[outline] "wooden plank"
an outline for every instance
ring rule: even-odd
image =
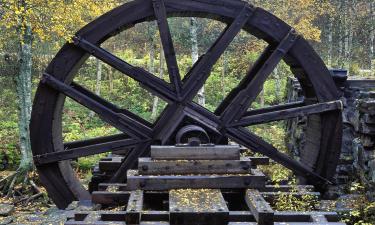
[[[132,191],[130,195],[129,201],[126,210],[127,214],[126,215],[126,223],[129,224],[139,224],[141,220],[141,214],[143,207],[143,191],[139,190],[135,191]]]
[[[314,104],[300,107],[281,110],[269,112],[248,116],[243,118],[239,121],[232,124],[234,127],[238,126],[242,126],[246,127],[247,126],[266,123],[281,120],[291,119],[291,118],[307,116],[313,114],[318,114],[331,111],[339,110],[343,110],[343,103],[339,100],[330,102]]]
[[[253,214],[249,211],[230,211],[229,214],[229,220],[233,222],[237,222],[246,221],[251,222],[256,221]]]
[[[229,220],[229,211],[227,207],[224,199],[220,190],[204,189],[192,190],[194,189],[180,189],[176,190],[171,190],[169,193],[169,200],[170,222],[173,225],[194,225],[198,224],[203,225],[227,225]]]
[[[264,189],[260,189],[261,192],[285,192],[298,191],[302,191],[309,192],[314,191],[315,187],[311,185],[266,185]]]
[[[107,152],[112,151],[120,151],[125,149],[123,148],[128,148],[133,147],[140,143],[140,141],[132,139],[126,139],[124,140],[113,141],[111,142],[79,147],[72,149],[54,152],[34,156],[34,160],[37,165],[39,165],[57,162],[65,160],[76,159],[76,158],[88,156]]]
[[[100,183],[98,186],[98,190],[101,191],[106,191],[109,189],[107,188],[111,186],[113,187],[117,187],[117,191],[126,191],[127,189],[127,184],[123,183]]]
[[[329,222],[325,216],[323,215],[312,215],[311,218],[312,222],[319,223],[325,223]]]
[[[369,88],[374,88],[375,86],[375,80],[371,79],[364,79],[358,80],[350,79],[352,80],[347,80],[346,83],[350,88],[358,88],[362,89]]]
[[[164,52],[168,70],[168,75],[169,73],[170,80],[174,87],[176,92],[177,96],[180,96],[181,92],[182,84],[177,61],[174,47],[172,37],[170,31],[166,13],[165,5],[163,0],[153,0],[153,6],[155,14],[158,24],[159,32]]]
[[[130,192],[118,191],[114,192],[106,191],[94,191],[92,194],[92,202],[96,204],[101,204],[109,206],[115,206],[125,204],[128,202],[130,194]]]
[[[77,221],[69,221],[65,222],[65,225],[126,225],[126,223],[125,222],[115,221],[99,221],[93,222]]]
[[[267,157],[249,157],[249,158],[251,162],[252,166],[265,165],[269,165],[270,159]]]
[[[141,177],[136,170],[129,170],[127,176],[127,186],[128,190],[135,190],[139,189],[146,190],[165,190],[185,188],[194,188],[192,189],[203,188],[223,189],[230,188],[261,188],[265,186],[265,178],[264,174],[257,170],[252,169],[252,174],[234,175],[200,175],[184,176],[176,175],[152,176],[146,175]]]
[[[117,170],[120,166],[121,165],[121,161],[100,161],[99,164],[99,170],[102,172],[113,172],[117,171]]]
[[[132,78],[142,84],[143,87],[154,94],[168,102],[173,102],[177,101],[175,94],[168,83],[154,75],[141,68],[133,66],[107,51],[84,39],[80,37],[74,37],[74,44],[91,54],[97,58],[108,64],[112,67]]]
[[[245,199],[248,206],[250,210],[254,216],[258,224],[259,225],[273,225],[274,221],[274,212],[270,206],[268,202],[266,202],[266,201],[258,190],[248,189],[246,192]]]
[[[137,159],[140,157],[147,155],[151,142],[146,142],[138,145],[133,149],[121,164],[120,166],[113,176],[110,180],[111,183],[122,183],[126,181],[126,177],[124,176],[126,173],[128,169],[133,168],[135,167],[137,163]]]
[[[169,221],[169,211],[143,211],[142,214],[142,220],[147,221]]]
[[[292,197],[301,198],[304,196],[309,196],[316,197],[316,199],[319,199],[321,195],[320,192],[313,192],[299,191],[295,192],[291,191],[292,192],[282,192],[283,195],[294,196]],[[280,196],[281,193],[279,192],[262,192],[260,193],[264,196],[263,197],[270,201],[272,201],[279,196]]]
[[[100,211],[101,215],[101,220],[104,221],[125,221],[127,213],[124,211]]]
[[[278,211],[274,213],[274,219],[275,221],[286,222],[309,222],[313,219],[310,218],[313,216],[319,215],[323,215],[328,218],[329,218],[329,221],[334,222],[336,222],[340,220],[338,214],[335,212],[322,212],[318,211],[308,212],[294,212],[286,211],[288,212],[282,211]]]
[[[251,167],[251,163],[250,159],[244,157],[239,160],[153,160],[150,158],[139,158],[138,165],[139,175],[162,175],[185,174],[245,174],[250,172]]]
[[[165,222],[161,221],[157,222],[143,221],[139,224],[142,225],[170,225],[170,224],[169,222]]]
[[[73,99],[73,100],[98,114],[102,120],[115,127],[127,134],[131,137],[135,139],[142,137],[150,137],[152,130],[148,127],[142,124],[135,119],[124,114],[118,113],[103,105],[92,98],[78,91],[72,87],[62,82],[49,74],[43,74],[42,82],[46,84],[50,87],[60,92]]]
[[[306,105],[304,101],[298,101],[296,102],[292,102],[279,105],[276,105],[258,109],[255,109],[245,112],[243,116],[245,117],[250,116],[257,115],[261,114],[266,113],[283,110],[288,109],[301,107]]]
[[[185,146],[178,147],[172,146],[151,146],[151,159],[174,160],[176,159],[187,160],[240,160],[240,150],[238,145],[229,145],[231,146],[223,145],[219,145],[215,146],[201,146],[197,147]]]
[[[289,223],[281,222],[276,222],[272,225],[345,225],[345,223],[334,222],[324,223],[305,222],[287,222]],[[227,224],[230,225],[259,225],[258,223],[252,222],[231,222]]]
[[[126,223],[121,221],[125,221],[125,212],[121,211],[116,212],[108,211],[86,211],[84,212],[76,212],[74,216],[74,218],[68,218],[68,221],[64,224],[69,225],[125,225]]]

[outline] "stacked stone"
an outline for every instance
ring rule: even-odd
[[[375,183],[375,82],[368,82],[365,80],[347,80],[345,71],[339,70],[332,73],[335,82],[337,86],[342,93],[342,100],[344,105],[343,116],[343,120],[344,124],[342,148],[339,164],[337,168],[337,173],[335,177],[336,183],[336,192],[340,192],[349,181],[359,178],[367,184]],[[305,141],[304,138],[304,132],[306,129],[306,118],[298,118],[287,121],[286,125],[287,133],[286,139],[288,148],[291,154],[298,158],[299,154],[299,149],[303,149]],[[303,101],[300,85],[296,79],[290,78],[287,84],[287,102]]]
[[[353,92],[353,98],[350,99],[352,106],[345,111],[344,112],[345,117],[344,118],[347,125],[351,127],[352,133],[354,133],[353,137],[352,146],[352,152],[356,171],[360,172],[361,177],[365,181],[375,182],[375,92],[371,91],[361,90],[357,90]]]

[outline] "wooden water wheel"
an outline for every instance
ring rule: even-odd
[[[305,177],[308,182],[320,186],[326,184],[333,176],[339,156],[341,141],[341,104],[338,92],[328,70],[322,61],[305,39],[300,36],[287,24],[263,9],[254,7],[242,1],[228,0],[151,0],[137,0],[125,4],[107,13],[77,32],[74,38],[74,43],[68,43],[61,49],[45,71],[37,91],[33,108],[31,126],[32,149],[35,163],[42,182],[50,196],[59,207],[64,208],[74,200],[89,200],[91,196],[80,183],[71,167],[70,160],[86,156],[127,148],[132,149],[111,181],[118,183],[125,180],[127,169],[134,167],[140,156],[147,155],[151,144],[173,144],[176,132],[185,124],[187,120],[204,128],[210,136],[211,142],[218,144],[230,139],[254,151],[269,157],[275,161],[294,171],[297,175]],[[83,63],[90,55],[97,58],[140,83],[145,89],[166,101],[168,105],[154,124],[150,123],[136,115],[101,98],[72,80]],[[213,113],[192,101],[207,79],[213,66],[241,29],[267,42],[268,46],[240,83],[225,99]],[[157,20],[170,78],[170,84],[141,68],[131,65],[100,47],[105,40],[138,23]],[[197,62],[183,79],[181,79],[170,32],[166,17],[191,17],[208,18],[228,24],[226,28],[212,46]],[[97,114],[102,120],[120,130],[123,134],[63,144],[62,135],[62,111],[66,95]],[[245,128],[251,125],[292,118],[301,116],[308,116],[307,144],[301,152],[300,162],[280,152],[276,148]],[[254,110],[248,110],[260,92],[262,85],[281,60],[285,61],[301,84],[305,101]]]

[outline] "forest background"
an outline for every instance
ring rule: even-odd
[[[43,71],[62,45],[71,38],[78,29],[103,13],[125,2],[117,0],[78,1],[8,0],[0,0],[0,170],[18,170],[22,176],[32,169],[28,126],[30,115],[32,98]],[[349,76],[375,78],[375,0],[254,0],[249,3],[267,9],[291,25],[310,42],[329,68],[347,69]],[[79,71],[75,81],[108,100],[137,114],[150,121],[155,121],[165,106],[164,102],[142,89],[137,82],[93,58],[89,58]],[[213,111],[235,85],[236,86],[267,45],[266,43],[242,31],[213,68],[211,75],[195,101]],[[168,81],[168,76],[157,27],[155,22],[145,22],[125,31],[103,43],[104,48],[132,64],[143,68]],[[185,74],[192,65],[211,45],[225,27],[222,23],[207,19],[179,18],[170,18],[169,22],[176,51],[181,74]],[[64,107],[63,130],[64,141],[72,141],[114,134],[118,131],[104,123],[94,114],[68,98]],[[286,64],[280,64],[265,85],[253,108],[279,104],[285,101],[285,89],[287,78],[292,75]],[[250,128],[277,147],[286,151],[284,140],[285,134],[282,122]],[[87,181],[90,177],[90,170],[100,156],[80,158],[76,164],[76,169],[81,172]],[[283,171],[271,176],[276,182],[291,178],[287,170],[278,170]]]

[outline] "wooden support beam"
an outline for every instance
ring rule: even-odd
[[[45,73],[43,74],[42,83],[46,84],[57,91],[64,94],[80,104],[93,111],[99,115],[104,121],[125,133],[134,139],[138,139],[142,137],[146,137],[150,138],[152,132],[151,128],[150,128],[130,117],[124,114],[115,112],[98,102],[94,99],[82,93],[70,86],[60,81],[54,77],[50,75]]]
[[[126,215],[126,223],[129,224],[139,224],[141,220],[141,213],[143,209],[143,191],[139,190],[135,191],[132,191],[130,195],[129,201],[126,210],[127,214]]]
[[[164,0],[153,0],[153,6],[158,25],[159,31],[160,36],[162,44],[168,69],[170,81],[175,89],[177,96],[180,97],[181,93],[182,84],[175,52],[172,39],[167,19],[166,8],[165,10]]]
[[[245,199],[248,206],[250,210],[254,216],[258,224],[259,225],[273,225],[274,223],[274,212],[270,206],[268,202],[266,202],[266,201],[258,190],[250,189],[249,188],[246,192]]]
[[[113,142],[97,144],[77,148],[73,149],[65,150],[39,155],[34,156],[34,161],[36,165],[40,165],[58,162],[60,161],[74,159],[78,158],[112,151],[112,152],[121,151],[126,148],[130,148],[138,145],[141,141],[130,139],[114,141]]]
[[[173,225],[194,225],[198,224],[203,225],[227,225],[229,220],[229,211],[220,190],[210,189],[200,189],[196,190],[190,189],[178,189],[176,190],[171,190],[169,193],[169,200],[170,222]]]
[[[185,146],[178,147],[172,146],[152,146],[151,151],[151,158],[161,160],[179,160],[177,159],[186,160],[240,160],[240,150],[238,145],[234,145],[226,146],[201,146],[197,147]]]
[[[263,108],[251,110],[244,113],[244,117],[256,115],[265,113],[277,111],[300,107],[305,106],[305,102],[303,101],[298,101],[296,102],[292,102],[279,105],[271,106]]]
[[[192,188],[194,189],[205,188],[263,188],[265,185],[265,178],[264,174],[257,170],[252,170],[251,169],[252,173],[247,175],[246,174],[240,175],[199,175],[185,176],[176,175],[154,176],[140,176],[136,170],[129,170],[127,176],[127,186],[128,190],[135,190],[139,189],[146,190],[165,190],[185,188]]]
[[[250,159],[246,158],[241,158],[241,160],[153,160],[150,158],[139,158],[138,165],[139,175],[162,175],[185,174],[245,174],[250,172],[251,167],[251,163]]]
[[[318,114],[331,111],[339,110],[343,110],[343,103],[339,100],[340,101],[335,101],[304,106],[300,107],[281,110],[269,112],[266,113],[247,116],[241,119],[237,122],[234,122],[231,126],[235,127],[240,126],[246,127],[247,126],[266,123],[281,120],[291,119],[291,118],[307,116],[313,114]]]
[[[109,191],[94,191],[92,194],[92,202],[96,204],[100,204],[108,206],[118,206],[126,204],[128,202],[130,194],[130,192],[122,191],[111,192]]]
[[[132,78],[140,83],[147,90],[168,102],[173,102],[177,100],[176,96],[174,92],[168,83],[141,68],[133,66],[107,51],[95,45],[80,37],[74,37],[73,39],[76,46],[77,46],[116,69]]]

